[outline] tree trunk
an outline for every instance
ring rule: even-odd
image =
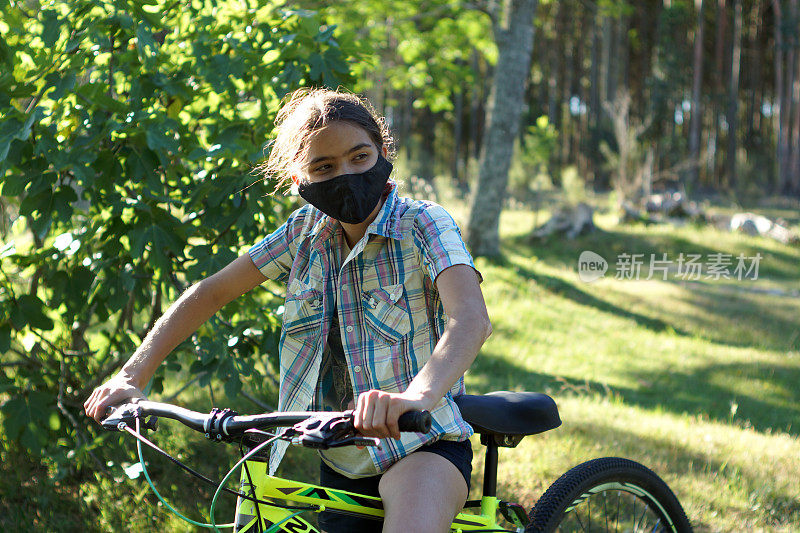
[[[721,120],[724,90],[726,66],[730,63],[725,61],[725,43],[727,32],[726,0],[718,0],[717,4],[716,19],[715,62],[715,85],[714,96],[715,102],[713,114],[715,129],[713,151],[714,174],[712,186],[719,187],[721,181],[720,170],[724,166],[719,164],[722,140]]]
[[[800,25],[798,7],[798,0],[791,0],[791,6],[793,25],[793,45],[795,60],[793,64],[787,64],[788,69],[790,69],[794,72],[793,79],[793,88],[791,102],[794,110],[793,115],[792,139],[789,149],[789,184],[790,193],[796,196],[800,196],[800,53],[796,52],[800,44],[800,38],[798,35],[797,30]]]
[[[573,70],[570,68],[573,60],[574,46],[569,36],[574,35],[574,29],[571,23],[572,19],[567,12],[569,7],[566,2],[559,2],[559,12],[557,26],[558,35],[562,38],[562,46],[557,47],[558,52],[559,78],[558,114],[560,118],[559,122],[560,126],[558,129],[560,134],[559,151],[559,167],[563,168],[570,164],[571,146],[571,139],[574,128],[574,118],[571,114],[572,78]]]
[[[505,197],[509,170],[514,144],[519,128],[519,117],[522,109],[525,85],[529,77],[534,35],[534,17],[538,2],[534,0],[510,0],[507,5],[507,13],[503,24],[495,23],[494,33],[498,48],[498,59],[489,100],[487,125],[482,145],[479,176],[470,204],[470,216],[467,229],[468,243],[474,256],[499,255],[499,219]]]
[[[435,131],[435,127],[436,122],[435,115],[428,107],[418,110],[418,121],[416,124],[416,128],[420,136],[420,141],[415,159],[415,172],[418,177],[428,182],[432,182],[435,174],[435,144],[436,138]]]
[[[737,172],[736,161],[738,120],[737,122],[739,81],[741,50],[742,26],[742,7],[741,0],[733,0],[733,30],[731,42],[731,58],[730,79],[728,95],[728,104],[726,120],[728,125],[728,145],[726,157],[727,185],[731,190],[737,187]]]
[[[463,101],[464,99],[462,91],[458,91],[454,96],[454,114],[453,137],[453,146],[451,176],[453,182],[460,184],[462,180],[461,165],[462,133],[463,127]]]
[[[748,123],[746,131],[748,136],[755,137],[759,126],[759,120],[761,104],[763,100],[763,96],[760,91],[761,85],[761,80],[763,79],[761,58],[756,56],[760,50],[760,44],[762,21],[762,9],[760,0],[756,0],[753,4],[750,20],[745,22],[745,26],[750,28],[748,43],[745,48],[750,51],[752,59],[752,67],[745,70],[748,72],[748,81],[745,85],[745,94],[749,94],[747,115]]]
[[[787,26],[791,28],[796,25],[796,0],[789,0],[788,5],[788,12],[783,13],[784,23],[780,29],[783,33],[785,54],[784,55],[784,65],[783,96],[781,104],[781,144],[779,152],[779,165],[781,169],[780,192],[784,194],[790,193],[792,180],[791,172],[792,146],[793,89],[796,81],[795,62],[797,55],[797,36],[790,30],[786,31]],[[786,17],[790,22],[786,23]]]
[[[612,22],[612,18],[604,15],[600,17],[601,23],[601,52],[600,75],[601,99],[602,104],[611,101],[615,98],[615,92],[612,91],[613,80],[611,74],[611,64]]]
[[[701,97],[703,73],[703,44],[704,22],[703,0],[696,0],[697,18],[694,40],[692,98],[691,107],[689,145],[689,154],[691,167],[688,174],[686,188],[691,191],[699,180],[700,146],[702,116]]]
[[[617,61],[616,78],[619,84],[625,87],[629,87],[629,62],[630,58],[629,51],[629,37],[630,17],[623,12],[618,19],[617,38],[617,53],[616,57]]]
[[[594,190],[603,190],[609,187],[608,173],[602,167],[602,161],[600,149],[600,121],[601,111],[600,78],[600,26],[599,17],[595,16],[593,19],[590,74],[589,121],[590,138],[589,155],[591,159],[592,172],[594,176]]]
[[[775,97],[774,124],[776,135],[776,143],[775,150],[776,162],[775,187],[774,192],[782,192],[784,185],[785,169],[783,165],[783,153],[784,145],[783,141],[784,131],[783,115],[787,112],[784,107],[784,54],[783,25],[783,12],[780,0],[773,0],[775,52],[774,66],[775,74]]]
[[[470,147],[468,152],[467,163],[469,163],[469,157],[473,157],[477,160],[480,155],[480,130],[482,121],[481,112],[481,104],[483,97],[481,89],[482,84],[477,82],[472,86],[471,96],[469,133],[470,143]],[[482,78],[480,71],[479,53],[473,48],[471,60],[473,71],[478,78]]]
[[[586,108],[589,100],[589,88],[583,81],[585,77],[584,67],[587,48],[587,41],[592,31],[592,14],[591,10],[586,9],[580,19],[578,31],[580,36],[574,56],[573,68],[575,73],[573,78],[574,91],[580,98],[582,107]],[[574,158],[578,163],[578,171],[586,186],[590,186],[594,183],[591,170],[593,166],[588,155],[587,142],[589,126],[588,113],[581,111],[577,121]]]
[[[405,152],[407,161],[413,161],[414,154],[411,140],[412,130],[412,119],[411,110],[413,99],[413,94],[407,89],[400,92],[398,96],[398,109],[399,124],[396,130],[398,138],[398,146],[402,146]]]

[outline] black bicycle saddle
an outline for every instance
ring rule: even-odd
[[[499,445],[515,445],[523,436],[541,433],[559,427],[561,422],[555,401],[547,395],[539,393],[525,392],[496,391],[483,395],[461,395],[453,398],[463,417],[474,429],[476,433],[494,436]]]

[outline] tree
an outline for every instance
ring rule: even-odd
[[[397,138],[399,148],[407,158],[409,171],[425,179],[432,179],[440,168],[453,169],[454,177],[463,165],[459,160],[463,153],[462,144],[471,131],[463,127],[464,111],[470,111],[475,118],[475,109],[463,105],[464,94],[481,84],[481,71],[477,59],[493,62],[497,52],[489,34],[489,19],[469,2],[440,0],[413,0],[400,3],[381,0],[325,2],[316,1],[309,2],[332,20],[342,25],[351,24],[354,19],[360,21],[358,31],[359,41],[370,48],[371,60],[355,65],[354,72],[358,80],[355,88],[368,96],[385,115]]]
[[[0,375],[4,435],[38,455],[44,448],[58,462],[65,462],[68,451],[81,464],[98,444],[78,412],[90,391],[127,359],[168,303],[190,284],[216,271],[280,223],[289,208],[287,201],[267,195],[270,188],[250,171],[262,155],[281,97],[303,84],[335,86],[352,83],[348,53],[353,41],[324,23],[315,12],[281,8],[277,3],[233,2],[206,3],[132,0],[122,9],[117,1],[77,0],[40,9],[34,3],[3,4],[0,28],[0,187],[4,204],[0,261],[0,352],[6,355]],[[178,349],[165,367],[203,385],[213,378],[224,383],[227,394],[236,394],[248,376],[262,376],[249,382],[256,387],[274,371],[279,321],[268,293],[251,293],[231,304]],[[152,386],[157,393],[165,372],[163,364]]]
[[[695,0],[695,5],[697,12],[696,26],[694,37],[694,44],[692,78],[692,88],[689,145],[689,155],[692,165],[690,169],[687,184],[691,189],[698,181],[700,158],[701,127],[703,114],[701,98],[703,74],[703,38],[705,22],[704,17],[704,0]]]
[[[734,188],[738,185],[736,160],[738,125],[737,121],[739,98],[739,77],[741,65],[742,14],[741,0],[733,0],[733,17],[730,62],[730,73],[727,111],[726,115],[728,142],[726,167],[727,171],[727,184],[729,188]]]
[[[524,89],[530,73],[530,66],[533,49],[534,31],[533,21],[538,2],[534,0],[509,0],[501,21],[496,12],[492,12],[493,32],[498,49],[498,59],[488,104],[487,123],[482,145],[478,179],[471,197],[469,222],[467,228],[467,240],[473,254],[479,256],[497,255],[499,251],[499,217],[506,194],[509,169],[515,141],[518,135],[521,112],[524,106]]]

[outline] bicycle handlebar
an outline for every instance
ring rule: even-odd
[[[311,418],[345,418],[352,419],[353,411],[335,412],[317,412],[313,411],[279,412],[250,415],[238,415],[226,410],[222,411],[214,410],[208,414],[201,413],[170,404],[143,400],[136,403],[129,403],[116,407],[101,423],[104,428],[111,431],[120,430],[120,424],[133,425],[137,417],[142,420],[149,415],[177,420],[191,429],[209,434],[210,430],[215,429],[217,433],[230,437],[238,435],[249,429],[292,426],[302,423]],[[398,422],[400,431],[428,433],[433,419],[428,411],[422,411],[409,411],[400,416]]]

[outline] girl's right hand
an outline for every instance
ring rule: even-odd
[[[96,388],[84,404],[85,411],[88,416],[99,422],[107,416],[106,409],[112,407],[132,399],[146,399],[142,391],[123,376],[118,375],[113,377],[103,384]]]

